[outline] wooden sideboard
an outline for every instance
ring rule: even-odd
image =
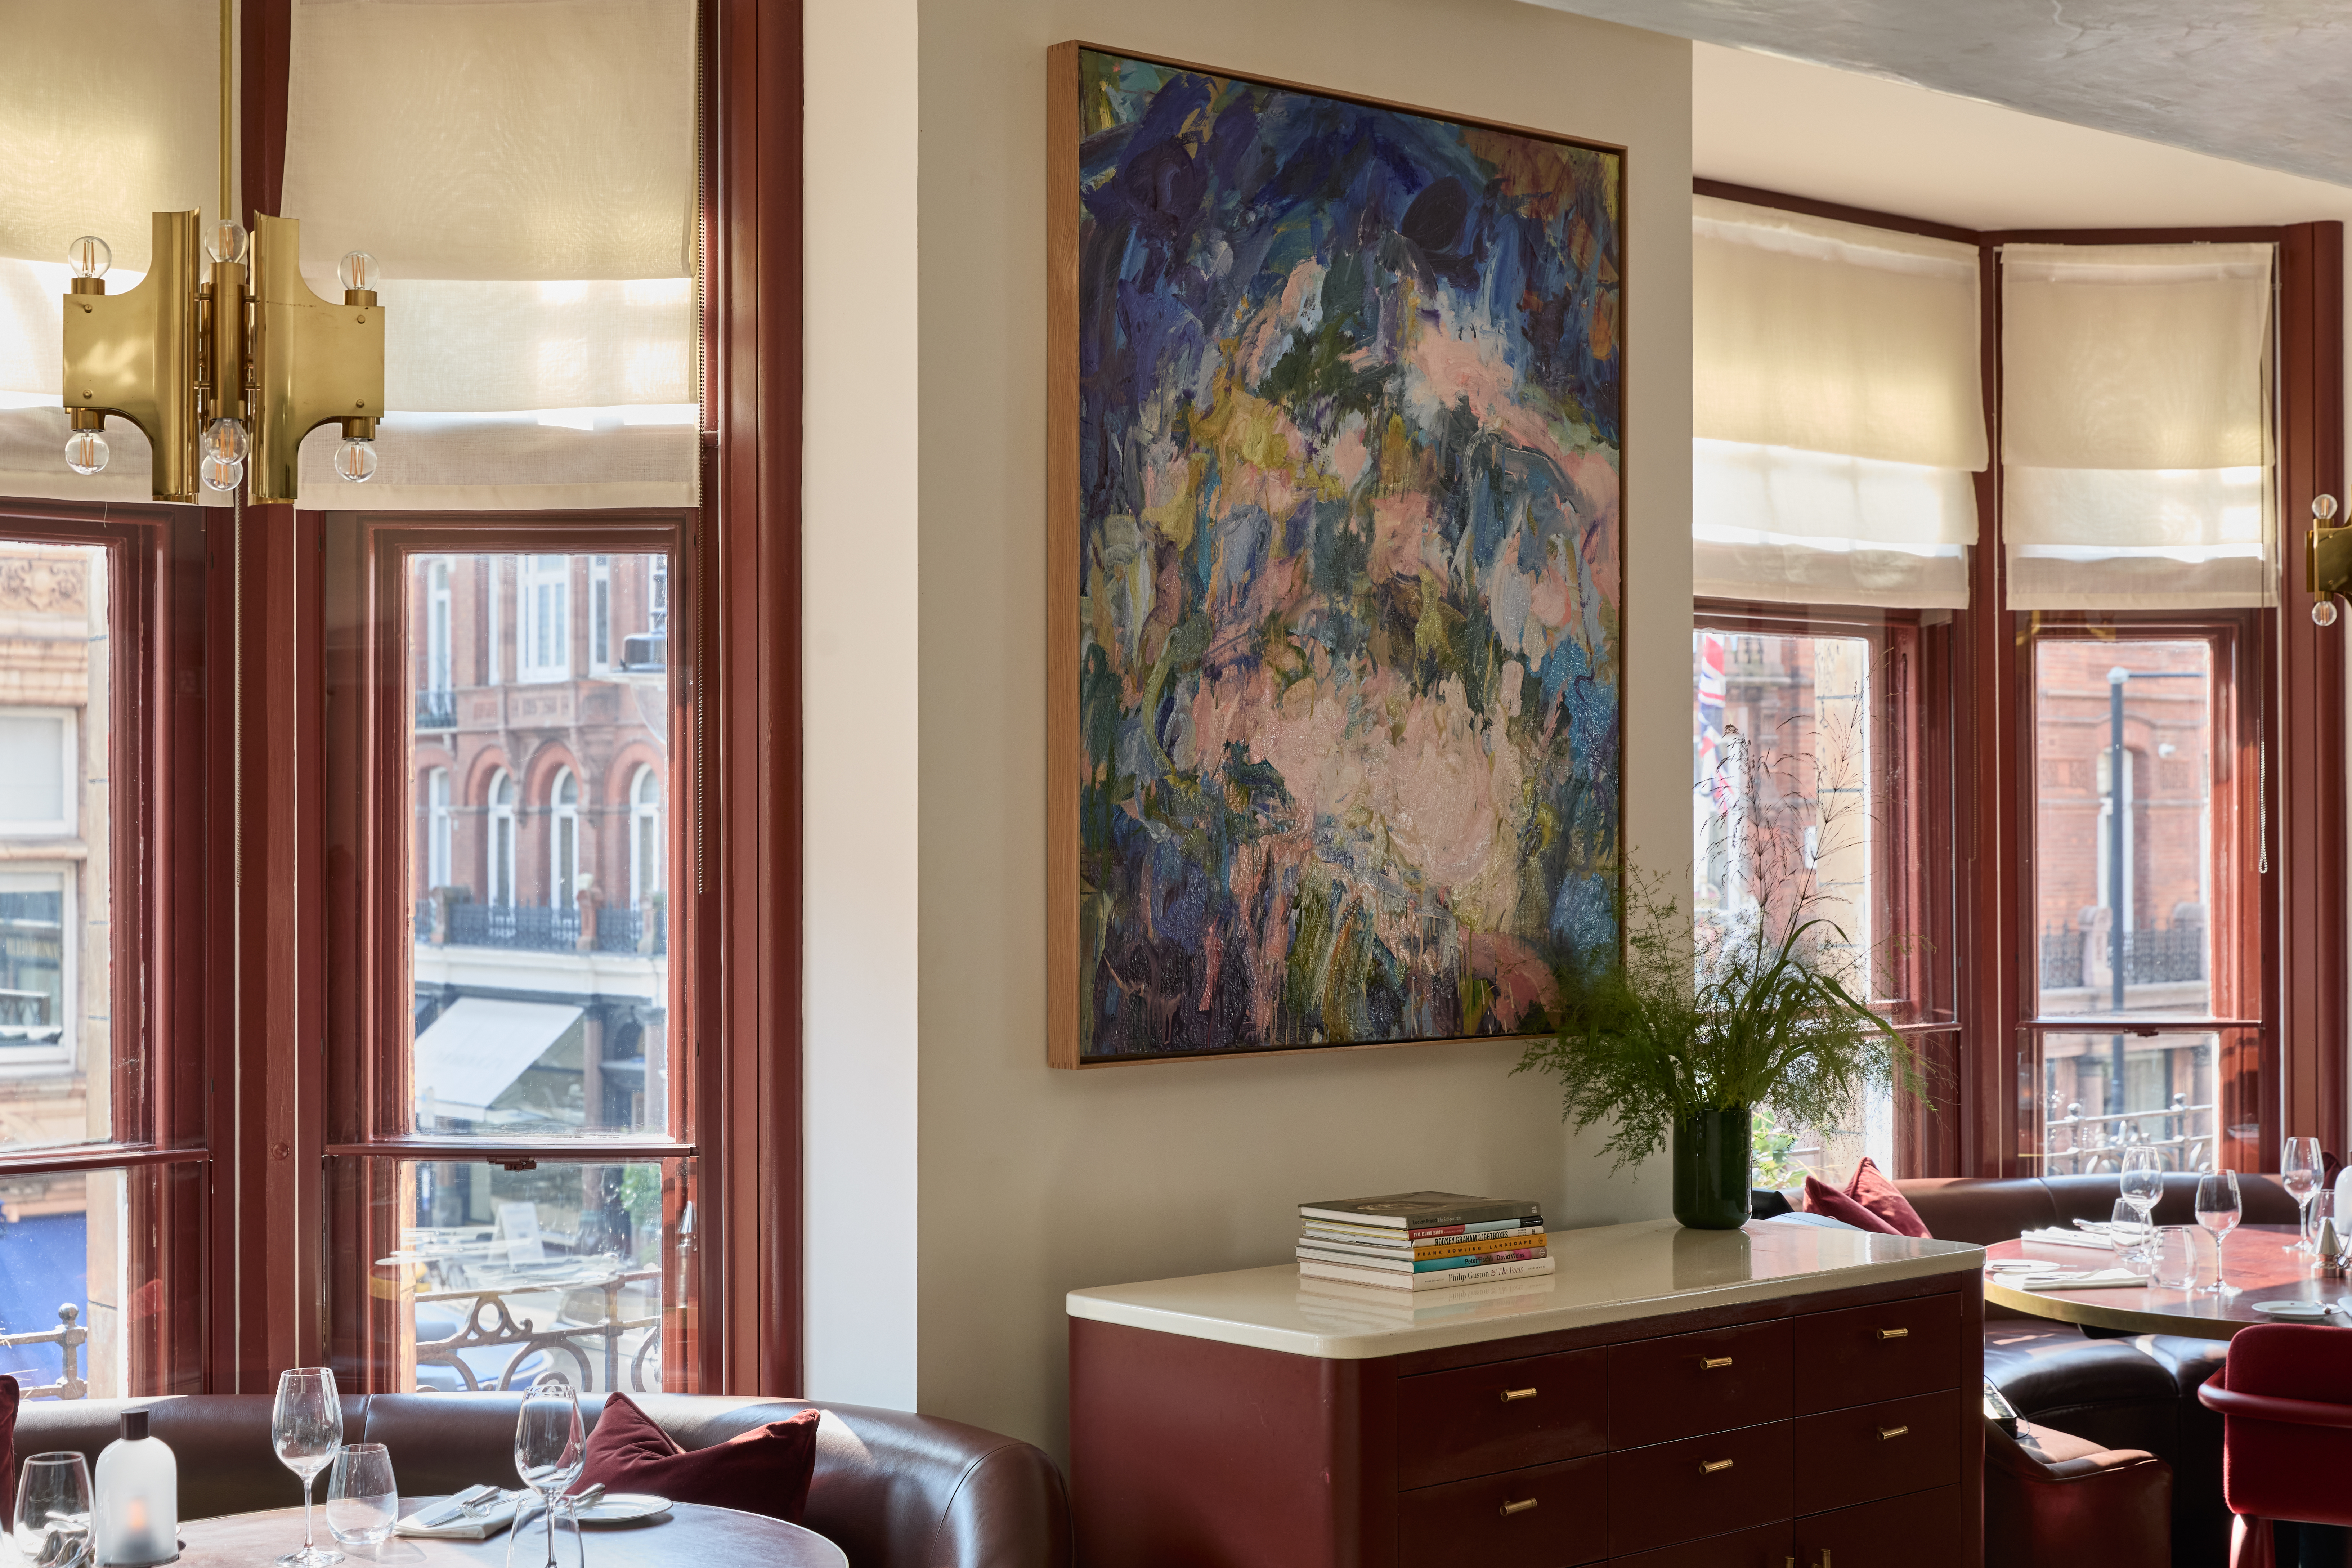
[[[1981,1562],[1981,1249],[1774,1222],[1709,1233],[1654,1222],[1553,1235],[1553,1277],[1418,1294],[1307,1284],[1288,1266],[1070,1293],[1072,1501],[1082,1568],[1976,1568]]]

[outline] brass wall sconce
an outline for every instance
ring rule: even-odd
[[[2352,591],[2352,527],[2336,521],[2339,507],[2335,497],[2323,494],[2314,498],[2310,510],[2313,522],[2308,533],[2306,557],[2306,588],[2316,597],[2311,612],[2314,624],[2323,627],[2334,625],[2340,615],[2336,597]]]
[[[105,291],[111,250],[102,239],[83,236],[68,247],[72,276],[63,306],[63,403],[68,413],[68,466],[81,475],[102,471],[110,455],[102,430],[110,413],[137,425],[152,443],[153,499],[184,503],[197,499],[197,486],[231,492],[245,481],[247,458],[254,461],[250,499],[258,505],[294,501],[302,437],[322,424],[340,422],[343,435],[333,466],[345,481],[364,482],[377,468],[373,440],[384,407],[384,312],[376,296],[377,265],[365,251],[346,254],[339,268],[343,292],[340,306],[317,296],[299,273],[299,224],[263,215],[252,237],[230,216],[233,0],[222,0],[220,216],[198,246],[199,212],[155,213],[151,268],[141,283],[118,297]]]

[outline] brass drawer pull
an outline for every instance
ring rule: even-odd
[[[1499,1511],[1502,1517],[1507,1517],[1536,1509],[1539,1500],[1534,1499],[1503,1502]]]
[[[1909,1429],[1907,1425],[1892,1426],[1882,1426],[1877,1429],[1877,1436],[1883,1441],[1898,1437],[1906,1434]]]
[[[1734,1363],[1734,1358],[1727,1356],[1722,1357],[1702,1358],[1701,1364],[1702,1370],[1710,1371],[1731,1367]]]
[[[1881,1342],[1906,1338],[1908,1333],[1907,1328],[1885,1329],[1876,1330],[1876,1336]]]
[[[1502,1391],[1500,1394],[1500,1402],[1507,1404],[1537,1398],[1539,1390],[1533,1387],[1520,1389],[1512,1389]]]
[[[1727,1458],[1712,1461],[1702,1461],[1700,1468],[1703,1475],[1710,1475],[1732,1468],[1735,1463],[1733,1459]]]

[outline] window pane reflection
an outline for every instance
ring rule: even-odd
[[[511,1140],[665,1133],[671,1130],[669,931],[663,867],[667,858],[670,689],[666,656],[666,558],[654,554],[421,554],[411,559],[407,664],[414,699],[409,775],[415,939],[411,1107],[419,1134]]]

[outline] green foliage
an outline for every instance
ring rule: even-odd
[[[661,1175],[658,1164],[638,1163],[624,1166],[620,1197],[622,1206],[629,1215],[634,1231],[641,1235],[659,1219],[661,1205]]]
[[[1801,1182],[1806,1173],[1802,1165],[1787,1159],[1798,1142],[1796,1133],[1780,1131],[1770,1115],[1759,1111],[1753,1113],[1751,1124],[1751,1186],[1781,1191]]]
[[[1577,981],[1564,1000],[1561,1033],[1529,1045],[1517,1070],[1549,1072],[1560,1079],[1564,1117],[1580,1132],[1606,1120],[1614,1125],[1604,1149],[1621,1168],[1658,1152],[1677,1123],[1704,1109],[1767,1108],[1783,1126],[1830,1125],[1864,1094],[1894,1086],[1918,1092],[1922,1082],[1915,1053],[1843,980],[1835,953],[1847,941],[1832,921],[1808,914],[1814,899],[1809,889],[1781,906],[1788,913],[1777,921],[1761,912],[1697,931],[1663,878],[1635,873],[1619,901],[1625,947],[1622,962]]]

